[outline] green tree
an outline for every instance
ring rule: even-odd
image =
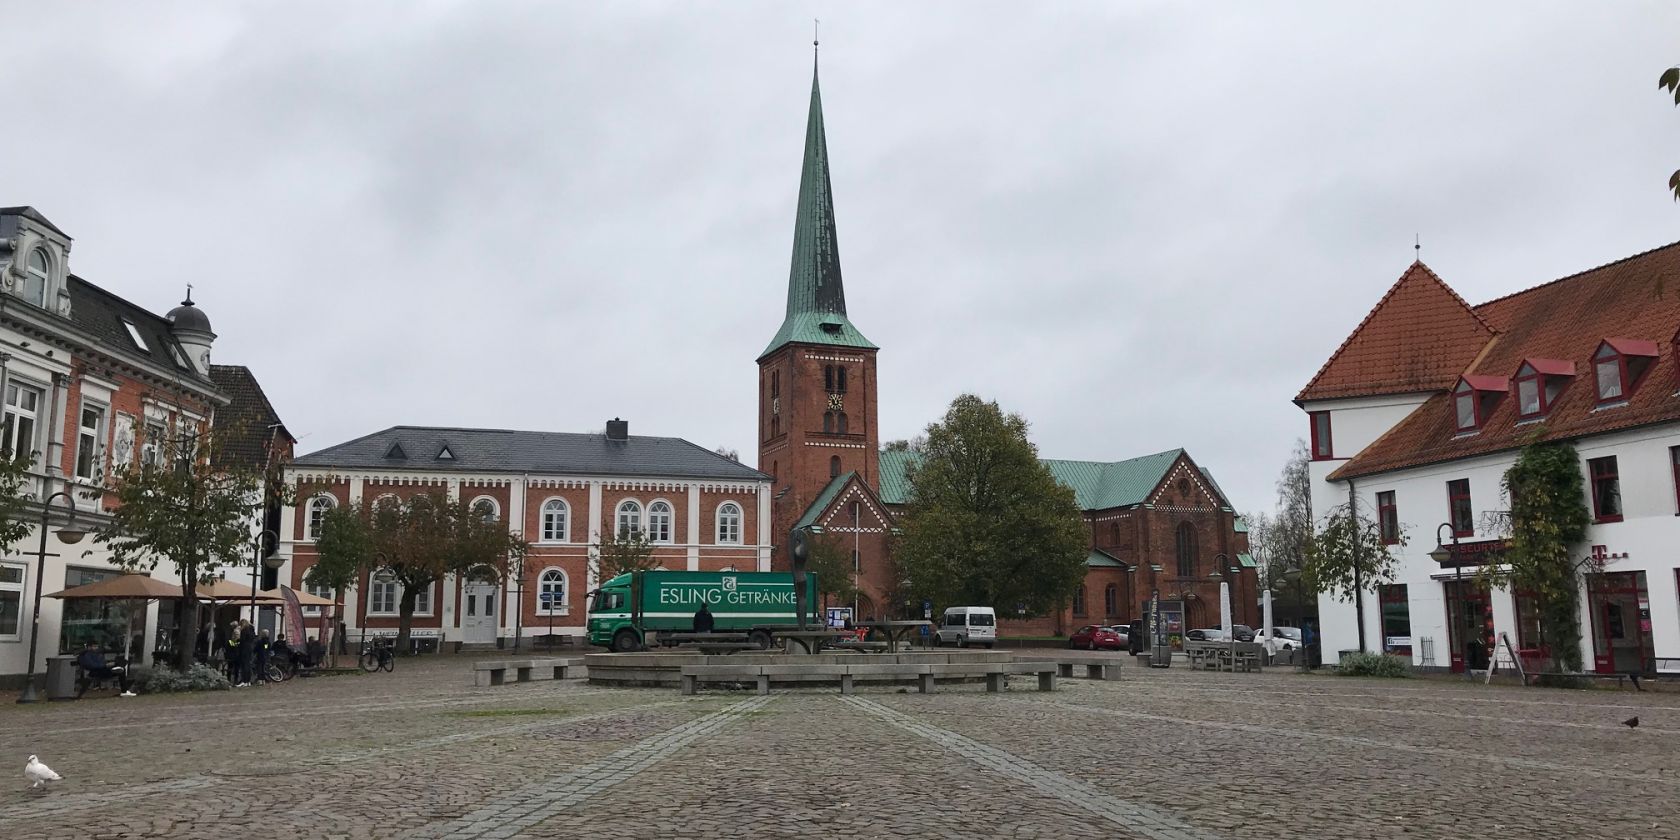
[[[31,474],[32,460],[27,457],[12,458],[5,454],[0,454],[0,546],[12,546],[31,534],[36,517],[29,515],[28,509],[35,499],[26,491]]]
[[[1276,483],[1276,507],[1271,515],[1263,512],[1244,515],[1249,527],[1250,552],[1257,558],[1262,586],[1271,589],[1277,597],[1274,603],[1275,618],[1300,618],[1310,606],[1309,599],[1315,592],[1309,591],[1303,573],[1315,535],[1309,466],[1310,458],[1305,441],[1298,440]]]
[[[1089,543],[1073,491],[1059,483],[1042,463],[1027,436],[1028,423],[1018,415],[1004,413],[996,403],[965,394],[954,401],[942,420],[928,427],[922,460],[909,472],[910,496],[895,557],[913,593],[942,605],[959,604],[991,605],[1010,610],[1023,603],[1031,614],[1045,614],[1063,604],[1084,577]]]
[[[1483,576],[1490,583],[1533,592],[1539,609],[1541,635],[1560,671],[1578,672],[1582,669],[1581,632],[1579,617],[1580,567],[1573,557],[1584,538],[1590,521],[1577,452],[1569,444],[1540,442],[1527,445],[1501,480],[1509,506],[1507,544],[1503,556],[1507,569],[1484,566]]]
[[[603,581],[624,573],[653,569],[657,564],[653,558],[654,545],[645,532],[639,529],[625,529],[616,535],[603,530],[596,549]]]
[[[831,535],[813,535],[808,541],[808,552],[805,571],[816,575],[820,591],[829,595],[840,604],[851,605],[860,593],[854,577],[854,568],[850,549],[844,547]]]
[[[234,459],[212,458],[209,449],[228,436],[212,436],[207,447],[198,445],[204,431],[184,428],[163,441],[147,441],[149,457],[136,461],[112,478],[118,502],[109,523],[95,538],[110,549],[115,564],[128,570],[150,572],[166,559],[174,565],[182,591],[192,593],[200,582],[207,582],[224,565],[248,569],[253,548],[251,529],[264,507],[265,474]],[[198,610],[182,609],[177,664],[182,671],[191,666],[198,629]]]
[[[1659,89],[1663,89],[1674,95],[1675,106],[1680,106],[1680,65],[1666,69],[1661,75],[1658,83]],[[1669,189],[1675,195],[1676,200],[1680,200],[1680,170],[1676,170],[1671,176],[1669,183]]]
[[[1351,501],[1330,509],[1307,550],[1303,576],[1312,591],[1329,593],[1341,600],[1355,602],[1361,652],[1365,649],[1364,593],[1372,588],[1393,581],[1399,563],[1383,540],[1378,524],[1365,515]],[[1404,544],[1404,535],[1399,535],[1400,544]]]
[[[364,572],[371,570],[374,564],[375,543],[366,508],[359,505],[334,506],[323,514],[316,542],[317,561],[304,574],[304,584],[334,592],[336,601],[342,604],[346,590],[354,586]],[[332,637],[336,622],[330,620],[320,640],[332,656]]]
[[[527,553],[529,545],[516,533],[510,533],[501,522],[464,500],[451,502],[435,494],[418,494],[405,501],[378,504],[361,520],[368,523],[374,559],[381,573],[388,573],[401,585],[397,650],[407,650],[418,593],[427,590],[447,575],[481,575],[487,572],[498,580],[505,580],[509,570]]]

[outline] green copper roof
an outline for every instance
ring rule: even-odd
[[[1167,471],[1182,453],[1182,448],[1119,462],[1099,462],[1041,459],[1057,480],[1075,491],[1077,502],[1082,510],[1097,510],[1141,504],[1164,477]],[[908,503],[911,489],[908,477],[909,468],[922,457],[913,451],[880,452],[880,499],[887,504],[903,504]]]
[[[1238,558],[1240,566],[1246,568],[1257,568],[1257,563],[1252,554],[1246,553],[1238,553]]]
[[[1234,519],[1233,531],[1237,533],[1249,533],[1249,527],[1244,517],[1237,515]],[[1211,475],[1208,477],[1211,479]]]
[[[1129,568],[1126,564],[1108,553],[1100,549],[1091,549],[1086,562],[1087,567],[1106,567]]]
[[[793,526],[794,530],[805,528],[810,529],[812,533],[822,533],[822,528],[815,523],[821,513],[828,508],[840,491],[850,479],[856,475],[855,471],[845,473],[832,479],[813,502],[808,506],[804,514]]]
[[[876,349],[847,319],[842,281],[825,133],[817,75],[814,66],[812,90],[799,194],[785,320],[759,359],[787,344],[804,343]]]

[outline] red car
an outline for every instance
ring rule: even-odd
[[[1127,643],[1115,632],[1111,628],[1095,625],[1088,625],[1079,629],[1069,637],[1068,647],[1073,648],[1080,648],[1092,650],[1104,649],[1117,651],[1123,649]]]

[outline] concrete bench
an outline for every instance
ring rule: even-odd
[[[1043,691],[1054,691],[1060,666],[1057,662],[1021,662],[999,663],[996,671],[987,675],[987,692],[994,693],[1001,691],[1004,678],[1012,674],[1030,674],[1038,676],[1038,690]]]
[[[530,682],[534,673],[546,674],[549,679],[562,680],[566,678],[568,669],[580,665],[583,660],[573,657],[499,661],[478,661],[473,664],[475,686],[499,686],[504,684],[507,671],[514,670],[516,682]]]
[[[1002,690],[1004,677],[1011,674],[1031,674],[1039,677],[1039,690],[1054,691],[1058,667],[1055,662],[975,662],[971,663],[912,663],[728,665],[693,665],[680,668],[683,695],[695,695],[702,683],[753,681],[759,694],[767,694],[772,679],[783,682],[811,679],[838,679],[842,694],[854,694],[856,678],[916,678],[919,693],[933,693],[938,678],[985,677],[987,692],[996,693]]]
[[[681,667],[681,694],[686,695],[695,695],[700,684],[706,682],[732,682],[750,679],[755,681],[758,695],[768,694],[768,676],[763,673],[763,668],[776,666],[751,665],[686,665]]]
[[[1121,679],[1121,659],[1098,659],[1079,657],[1057,657],[1052,660],[1057,664],[1059,676],[1063,678],[1073,678],[1077,668],[1083,667],[1086,679],[1116,681]]]

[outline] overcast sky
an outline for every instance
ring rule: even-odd
[[[822,80],[845,284],[852,321],[880,347],[881,439],[914,436],[966,390],[1026,416],[1042,456],[1110,461],[1182,446],[1215,474],[1240,510],[1269,509],[1276,472],[1307,421],[1290,400],[1412,259],[1415,233],[1426,263],[1475,303],[1676,240],[1680,214],[1664,183],[1680,162],[1680,115],[1654,83],[1680,56],[1680,3],[1470,4],[808,3],[290,2],[280,3],[15,3],[4,9],[0,205],[31,204],[75,238],[74,272],[160,313],[174,306],[188,282],[219,333],[215,360],[251,366],[306,453],[395,424],[441,424],[590,432],[619,415],[638,433],[677,436],[754,458],[755,359],[782,320],[811,67],[811,17],[822,17]]]

